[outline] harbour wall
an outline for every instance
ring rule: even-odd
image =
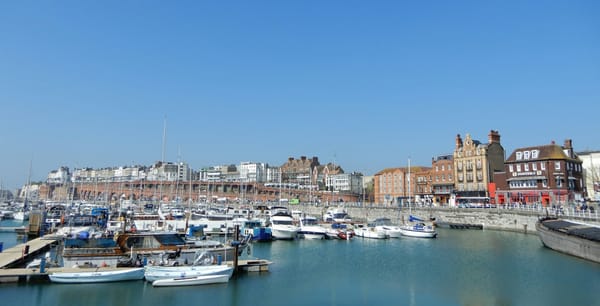
[[[395,224],[402,224],[408,221],[410,215],[415,216],[428,221],[433,219],[439,227],[454,225],[458,227],[464,226],[465,228],[474,227],[478,227],[484,229],[508,231],[527,233],[536,233],[535,224],[539,218],[546,216],[546,212],[541,210],[534,211],[488,208],[449,208],[443,207],[421,208],[409,208],[357,207],[345,207],[346,211],[352,218],[354,222],[369,222],[379,218],[387,217]],[[328,207],[302,206],[290,207],[290,209],[296,209],[310,215],[321,216],[326,212]],[[572,220],[578,220],[586,223],[600,225],[600,220],[597,213],[589,216],[567,216]]]

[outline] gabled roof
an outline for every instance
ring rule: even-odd
[[[548,145],[536,146],[519,148],[515,149],[507,159],[506,162],[516,162],[516,152],[523,152],[527,151],[531,152],[537,150],[538,154],[537,158],[530,157],[528,160],[532,161],[541,160],[578,160],[578,158],[571,158],[564,152],[562,147],[553,143]],[[522,158],[520,161],[526,160]]]

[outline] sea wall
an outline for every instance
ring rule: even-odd
[[[439,226],[460,225],[469,225],[480,226],[484,229],[511,231],[529,233],[536,233],[535,224],[539,218],[545,216],[545,212],[539,211],[529,211],[489,208],[485,209],[481,208],[414,208],[410,210],[405,208],[355,207],[346,207],[345,209],[355,222],[366,222],[371,221],[377,218],[386,217],[392,220],[393,223],[401,224],[408,220],[411,214],[420,218],[428,220],[434,220]],[[303,211],[304,213],[321,217],[328,207],[308,206],[291,206],[290,209]],[[583,222],[594,224],[600,224],[597,218],[591,218],[571,217],[568,219],[577,219]]]

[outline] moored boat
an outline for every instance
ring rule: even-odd
[[[549,217],[540,219],[536,223],[536,229],[543,245],[553,250],[599,263],[600,263],[600,226],[580,223],[573,221],[569,221],[556,218]]]
[[[411,215],[409,221],[411,221],[407,224],[400,226],[400,231],[402,236],[422,238],[437,238],[437,232],[432,225],[428,225],[421,219],[415,217]]]
[[[90,283],[111,282],[135,280],[140,280],[144,278],[144,268],[130,268],[126,269],[97,270],[86,272],[55,272],[48,275],[52,283]]]
[[[161,279],[153,281],[152,284],[155,287],[180,286],[203,285],[207,284],[224,283],[228,283],[230,276],[228,275],[222,275],[218,274],[216,275],[204,275],[192,277],[183,277],[177,278]]]

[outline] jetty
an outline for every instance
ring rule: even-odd
[[[17,245],[8,249],[4,250],[0,253],[0,271],[4,269],[19,267],[32,260],[40,254],[49,250],[51,246],[58,243],[57,239],[50,237],[40,237]]]

